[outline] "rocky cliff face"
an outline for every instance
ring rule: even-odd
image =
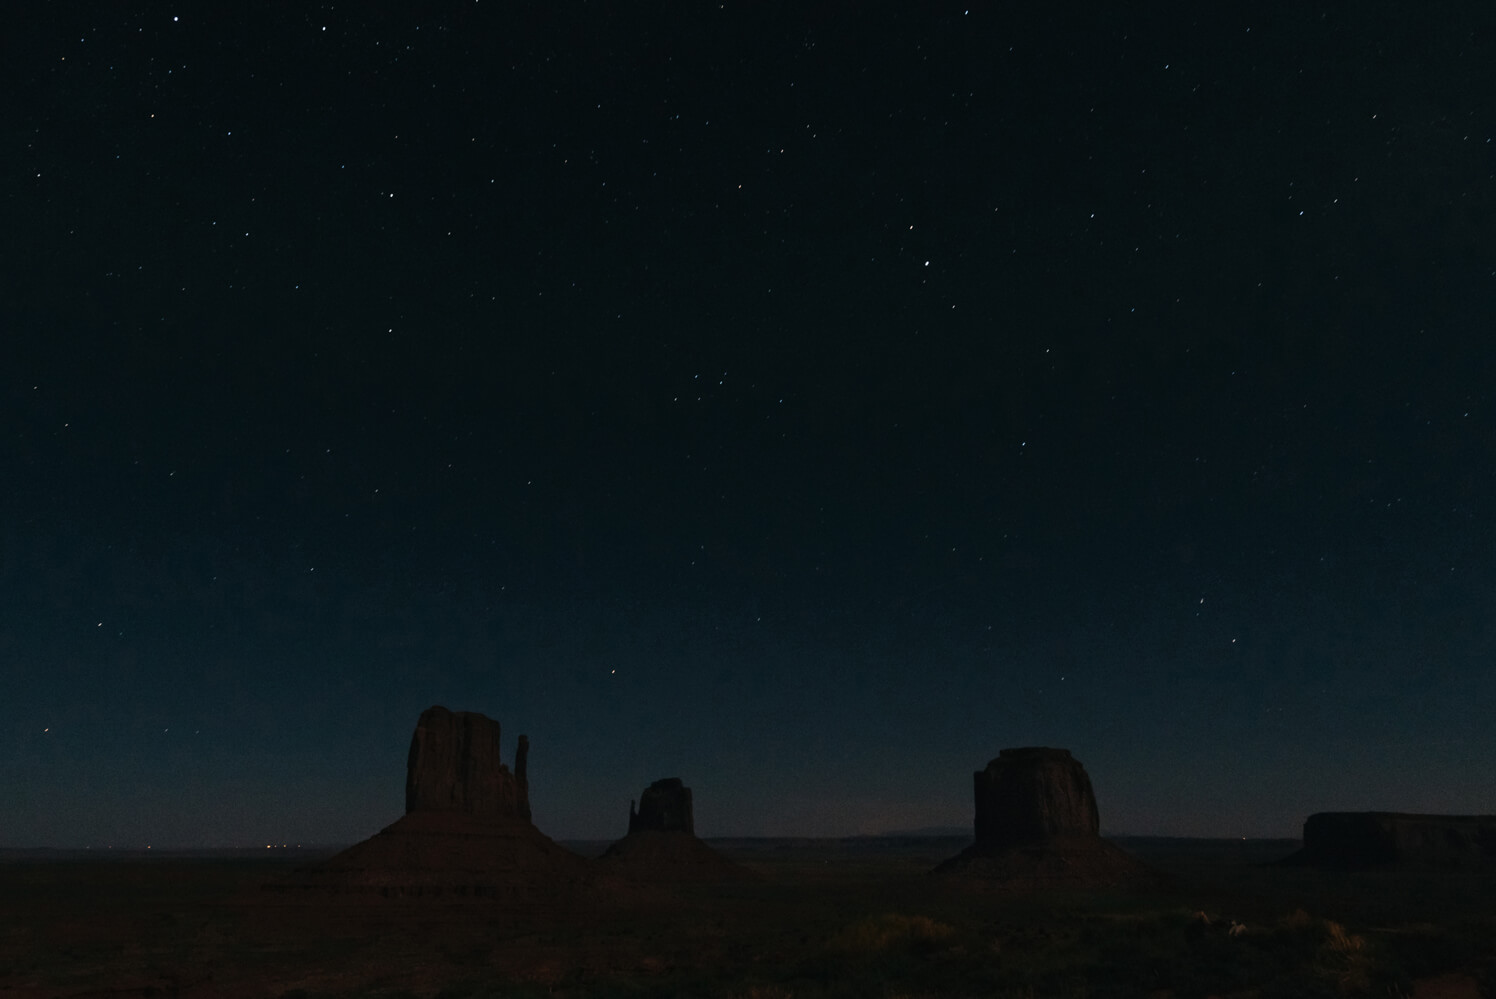
[[[408,758],[406,786],[406,812],[450,812],[530,819],[526,765],[529,741],[520,735],[515,773],[500,761],[500,723],[475,712],[452,712],[437,705],[422,712],[413,735]]]
[[[1482,867],[1496,868],[1496,816],[1462,816],[1377,812],[1335,812],[1310,815],[1304,825],[1304,848],[1292,861],[1317,866],[1356,868],[1401,866],[1457,868]]]
[[[998,848],[1061,836],[1099,836],[1099,817],[1091,782],[1082,765],[1067,750],[1039,747],[1002,749],[1000,755],[974,774],[976,842],[979,847]]]

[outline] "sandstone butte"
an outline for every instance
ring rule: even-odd
[[[642,792],[636,808],[631,800],[627,835],[610,845],[598,861],[608,872],[630,880],[656,882],[701,882],[743,880],[752,877],[751,872],[723,857],[695,835],[692,792],[680,778],[665,778],[654,782]]]
[[[1036,888],[1051,886],[1099,887],[1146,884],[1156,876],[1136,858],[1101,838],[1098,808],[1091,782],[1083,766],[1065,749],[1041,747],[1006,748],[983,769],[974,772],[975,842],[960,854],[939,865],[934,872],[987,887]]]
[[[532,822],[526,770],[529,747],[525,736],[519,736],[513,771],[500,760],[501,724],[477,712],[453,712],[436,705],[421,713],[412,737],[406,770],[406,814],[373,836],[266,889],[285,893],[309,895],[375,895],[387,897],[496,898],[513,902],[550,903],[591,887],[591,864],[547,838]]]

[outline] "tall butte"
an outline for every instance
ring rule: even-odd
[[[526,769],[529,750],[527,737],[519,736],[513,772],[500,760],[501,724],[476,712],[453,712],[437,705],[421,713],[412,738],[407,762],[405,815],[373,836],[269,889],[281,891],[320,890],[330,894],[371,893],[392,897],[493,898],[511,902],[548,902],[591,883],[591,866],[541,833],[532,822]]]
[[[451,812],[531,820],[526,771],[529,745],[526,735],[519,735],[513,773],[501,762],[501,729],[499,723],[477,712],[452,712],[437,705],[422,712],[412,737],[407,764],[406,791],[406,813],[427,812]]]

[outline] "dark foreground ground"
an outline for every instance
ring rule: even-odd
[[[340,903],[293,901],[259,887],[314,858],[301,854],[80,858],[74,855],[0,854],[0,999],[41,996],[192,996],[695,997],[730,999],[845,997],[1367,996],[1496,996],[1496,876],[1438,872],[1328,872],[1269,865],[1297,848],[1293,841],[1118,840],[1167,877],[1166,887],[1142,892],[1037,892],[1018,895],[932,878],[928,869],[966,845],[959,838],[892,839],[714,841],[718,849],[760,875],[748,883],[651,889],[614,886],[591,901],[521,913],[496,900],[443,903],[369,899]],[[571,844],[578,852],[597,853],[603,844]]]

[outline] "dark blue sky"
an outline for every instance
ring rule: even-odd
[[[0,847],[354,841],[399,816],[409,732],[427,705],[482,711],[529,737],[536,824],[558,838],[622,835],[629,799],[653,778],[679,774],[694,788],[701,834],[843,834],[970,822],[970,773],[1007,745],[1064,745],[1093,775],[1105,832],[1289,836],[1317,809],[1495,812],[1496,610],[1496,338],[1496,71],[1477,45],[1496,25],[1488,4],[1275,6],[1246,15],[1163,4],[1144,16],[1097,4],[1062,13],[932,5],[634,5],[453,3],[224,12],[51,3],[0,42],[13,96],[0,201],[0,772],[8,790]]]

